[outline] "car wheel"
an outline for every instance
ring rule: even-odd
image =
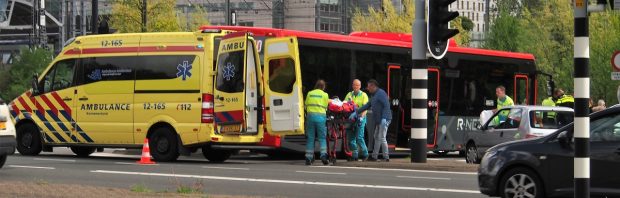
[[[7,157],[7,155],[0,155],[0,168],[2,168],[6,161]]]
[[[232,151],[230,150],[220,150],[211,148],[211,146],[209,145],[205,145],[202,149],[203,156],[209,161],[215,163],[221,163],[225,161],[231,157],[232,153]]]
[[[471,143],[467,145],[466,150],[466,162],[469,163],[476,164],[480,163],[480,159],[479,157],[477,148],[475,144]]]
[[[71,151],[77,155],[79,157],[87,157],[89,156],[96,151],[96,148],[92,147],[70,147]]]
[[[17,149],[21,155],[31,156],[38,155],[42,150],[42,146],[41,133],[38,128],[38,127],[32,124],[26,124],[20,125],[17,129]]]
[[[510,170],[504,175],[500,181],[500,186],[499,192],[501,197],[506,198],[520,197],[527,198],[539,198],[544,197],[544,191],[542,187],[542,182],[534,172],[529,169],[523,168],[516,168]]]
[[[150,152],[155,161],[174,161],[178,158],[179,154],[178,149],[178,143],[176,133],[170,129],[165,127],[161,127],[156,129],[149,137],[149,144]]]

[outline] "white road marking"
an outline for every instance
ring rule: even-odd
[[[46,161],[51,161],[66,162],[76,162],[76,160],[59,159],[48,158],[33,158],[33,160]]]
[[[42,169],[53,170],[56,168],[52,167],[43,167],[33,166],[29,166],[13,165],[9,165],[9,167],[19,168],[23,168],[38,169]]]
[[[411,176],[396,176],[399,178],[404,178],[419,179],[423,179],[440,180],[451,180],[451,178],[447,178],[435,177],[427,177]]]
[[[446,159],[436,158],[429,158],[426,160],[437,161],[442,161]]]
[[[436,171],[424,170],[404,169],[389,169],[379,168],[359,167],[354,167],[334,166],[311,166],[309,167],[318,168],[327,168],[348,169],[369,170],[391,171],[411,172],[432,173],[454,174],[465,175],[477,175],[477,172],[462,172],[442,171]]]
[[[333,183],[325,182],[300,181],[298,180],[286,180],[264,179],[249,178],[231,177],[209,176],[194,175],[174,174],[159,173],[137,172],[116,171],[104,170],[93,170],[89,172],[95,173],[112,174],[128,175],[151,176],[171,177],[178,178],[191,178],[204,179],[217,180],[238,181],[251,182],[272,183],[291,184],[308,185],[325,186],[348,187],[364,188],[385,189],[403,190],[420,191],[448,192],[459,193],[479,194],[480,192],[477,190],[449,189],[437,188],[417,187],[397,186],[374,185],[362,184]]]
[[[214,169],[220,169],[235,170],[251,170],[248,168],[243,168],[227,167],[222,167],[208,166],[204,166],[201,168]]]
[[[298,173],[302,173],[317,174],[321,174],[336,175],[346,175],[346,173],[342,173],[326,172],[320,172],[304,171],[295,171]]]
[[[132,163],[126,162],[115,162],[115,164],[124,165],[143,165],[136,162]],[[149,165],[160,165],[158,164],[146,164]]]

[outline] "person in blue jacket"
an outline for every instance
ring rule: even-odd
[[[377,81],[372,79],[367,82],[367,89],[372,95],[370,102],[363,106],[359,108],[353,113],[351,114],[350,119],[354,119],[359,113],[367,110],[370,108],[372,112],[372,116],[367,119],[373,119],[377,123],[381,124],[375,125],[374,134],[374,140],[373,151],[371,157],[367,161],[377,161],[378,155],[381,149],[383,152],[383,159],[387,162],[389,162],[389,156],[388,145],[386,140],[387,130],[392,118],[389,101],[387,94],[383,89],[379,88],[379,85]]]

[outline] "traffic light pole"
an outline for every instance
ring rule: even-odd
[[[588,110],[590,94],[589,63],[589,43],[588,12],[588,0],[574,0],[574,84],[575,90],[574,95],[575,99],[574,137],[575,146],[574,159],[574,198],[586,198],[590,197],[590,166],[589,129],[590,129],[589,108]]]
[[[411,72],[411,83],[412,87],[411,94],[411,137],[410,141],[411,161],[413,163],[426,163],[427,159],[427,150],[426,146],[427,142],[427,119],[428,111],[427,107],[428,89],[428,70],[426,53],[427,51],[427,28],[425,20],[425,0],[415,0],[415,18],[412,31],[413,35],[412,54],[412,60],[413,66]]]

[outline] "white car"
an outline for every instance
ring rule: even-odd
[[[16,147],[15,137],[16,133],[14,125],[11,119],[9,109],[7,105],[0,98],[0,168],[2,168],[7,159],[7,155],[12,155],[15,151],[15,145]]]

